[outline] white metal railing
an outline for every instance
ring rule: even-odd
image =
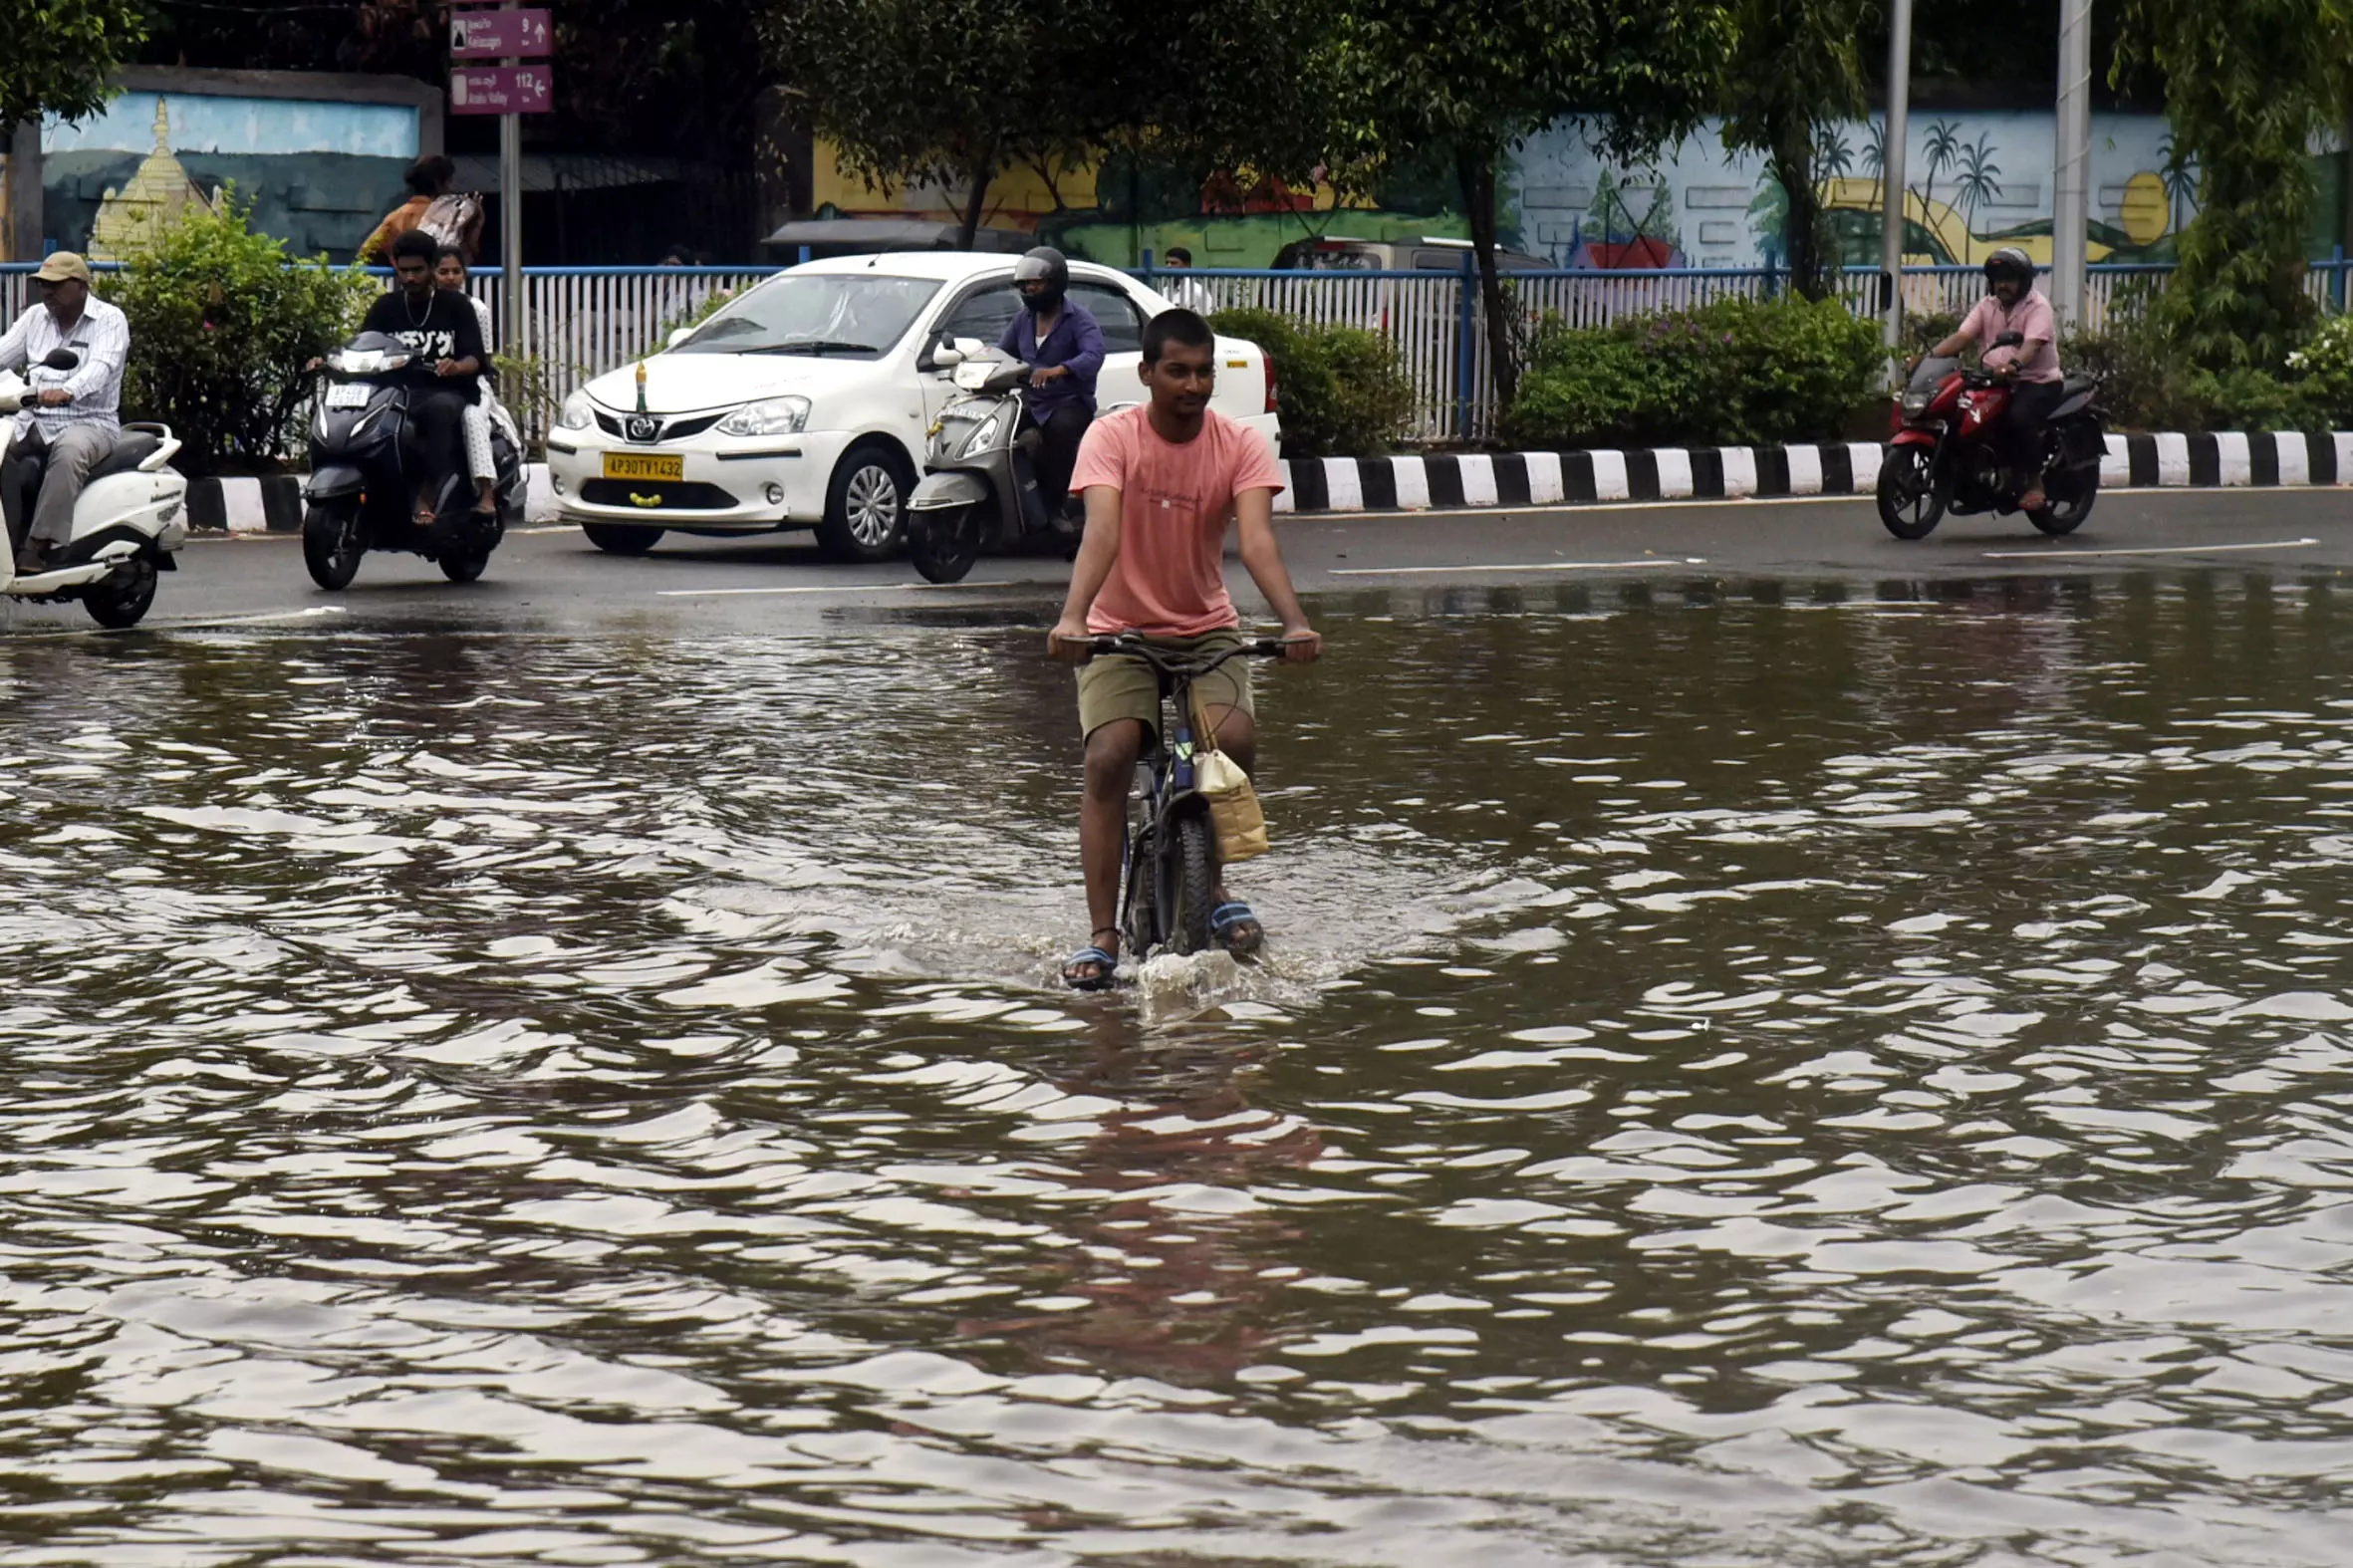
[[[1394,342],[1418,396],[1411,437],[1428,442],[1475,438],[1492,431],[1494,410],[1477,277],[1462,272],[1187,271],[1181,277],[1204,287],[1217,309],[1259,307],[1304,323],[1355,325]],[[491,305],[500,350],[538,363],[551,403],[594,377],[660,349],[669,328],[705,306],[713,295],[749,287],[781,269],[750,266],[730,268],[526,268],[524,319],[517,334],[503,321],[498,268],[474,271],[471,290]],[[1550,313],[1574,327],[1599,327],[1631,316],[1699,306],[1728,297],[1764,298],[1787,278],[1756,270],[1676,269],[1608,272],[1537,272],[1506,274],[1514,298],[1530,325]],[[1907,268],[1902,283],[1907,309],[1914,314],[1961,315],[1982,294],[1981,273],[1972,267]],[[2121,302],[2163,281],[2170,267],[2096,266],[2087,270],[2086,327],[2103,330]],[[2345,310],[2353,260],[2315,263],[2306,274],[2306,290],[2326,309]],[[1858,313],[1878,310],[1882,282],[1876,268],[1850,268],[1838,279],[1837,297]],[[0,266],[0,310],[10,321],[35,300],[30,263]],[[535,440],[552,410],[509,383],[509,400]],[[1178,275],[1147,268],[1138,275],[1166,292]]]

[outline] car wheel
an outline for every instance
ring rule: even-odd
[[[830,484],[824,518],[816,531],[820,547],[830,559],[871,563],[888,558],[902,546],[905,532],[906,503],[915,481],[913,465],[893,441],[870,441],[853,447],[837,467]]]

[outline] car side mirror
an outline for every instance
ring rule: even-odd
[[[666,340],[666,348],[674,350],[692,337],[696,329],[690,326],[681,326],[671,331]]]
[[[61,372],[69,372],[77,369],[81,362],[80,357],[68,349],[61,347],[51,352],[42,363],[46,368]]]
[[[961,363],[967,357],[954,341],[943,338],[934,349],[931,358],[934,366],[940,368],[951,368]]]
[[[968,337],[960,337],[951,341],[953,346],[962,360],[975,358],[987,352],[988,346],[980,339]]]

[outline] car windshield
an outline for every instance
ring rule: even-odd
[[[892,350],[940,287],[938,281],[883,275],[799,272],[782,275],[721,309],[672,352],[688,354],[783,354],[873,359]]]

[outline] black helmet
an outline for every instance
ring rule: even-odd
[[[1982,264],[1989,290],[2004,277],[2014,278],[2025,288],[2032,288],[2036,270],[2031,258],[2020,247],[2004,246],[1994,251]]]
[[[1069,279],[1067,262],[1059,251],[1049,246],[1041,246],[1024,253],[1017,262],[1014,275],[1017,292],[1032,311],[1041,314],[1058,308],[1066,295]]]

